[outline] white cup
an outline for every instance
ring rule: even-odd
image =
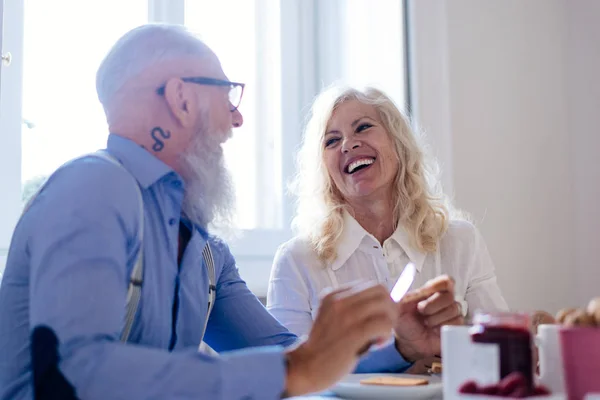
[[[472,343],[469,332],[470,326],[443,326],[441,332],[443,368],[442,378],[443,382],[443,394],[445,400],[452,399],[462,399],[458,391],[460,385],[471,378],[471,367],[469,363],[471,357],[467,355],[472,351]]]
[[[500,379],[500,349],[497,344],[489,343],[476,343],[472,341],[470,333],[471,326],[443,326],[442,331],[442,348],[443,370],[442,376],[444,389],[444,399],[463,399],[464,395],[459,394],[459,387],[467,381],[474,381],[481,385],[497,384]]]
[[[538,333],[535,339],[535,342],[538,348],[540,371],[539,383],[547,387],[553,393],[565,393],[565,389],[563,363],[560,340],[560,333],[561,326],[557,325],[548,324],[538,326]]]
[[[496,383],[499,379],[499,367],[497,350],[494,345],[481,344],[472,342],[468,326],[443,326],[441,333],[441,342],[442,346],[444,399],[463,399],[458,390],[463,383],[470,380],[474,380],[483,385]],[[565,393],[563,365],[560,341],[560,325],[539,325],[535,343],[539,349],[540,372],[539,383],[545,386],[554,394],[559,396]]]

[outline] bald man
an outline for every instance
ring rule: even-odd
[[[223,161],[222,145],[244,121],[239,109],[245,85],[228,80],[215,54],[205,44],[178,25],[144,25],[125,34],[105,57],[97,73],[97,92],[106,114],[110,132],[106,150],[71,161],[56,171],[27,206],[14,233],[0,290],[0,399],[33,399],[30,333],[38,328],[49,335],[51,343],[57,343],[60,371],[81,399],[275,399],[323,390],[351,371],[400,371],[412,364],[400,354],[422,355],[439,354],[439,333],[428,331],[417,314],[426,310],[440,310],[454,302],[451,279],[426,294],[426,303],[400,307],[391,300],[384,286],[348,288],[326,295],[309,337],[300,341],[267,312],[240,277],[228,245],[208,232],[225,231],[232,225],[233,188]],[[202,339],[220,354],[216,356],[198,351]],[[367,351],[372,343],[379,343],[378,348]]]

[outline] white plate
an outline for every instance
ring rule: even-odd
[[[430,399],[436,396],[441,397],[442,391],[442,383],[440,378],[420,375],[400,374],[353,374],[347,376],[330,389],[335,395],[343,398],[350,399],[378,400],[382,399]],[[395,386],[361,385],[359,381],[376,376],[390,376],[410,378],[427,379],[430,383],[427,385],[401,387]]]
[[[462,394],[458,396],[460,399],[469,400],[502,400],[504,397],[497,396],[473,395]],[[565,394],[550,394],[552,395],[540,396],[532,396],[525,398],[528,400],[566,400],[567,398]],[[507,396],[503,399],[509,399]]]

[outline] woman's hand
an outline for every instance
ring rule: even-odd
[[[427,357],[441,355],[441,346],[440,331],[442,325],[464,325],[460,303],[455,301],[454,292],[454,280],[444,275],[428,281],[423,287],[408,293],[397,305],[398,309],[398,317],[394,327],[396,342],[396,347],[402,356],[408,361],[415,361]]]

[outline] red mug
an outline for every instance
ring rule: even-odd
[[[574,328],[561,328],[560,335],[566,391],[569,400],[583,400],[588,393],[600,393],[600,328],[586,327],[578,327]]]

